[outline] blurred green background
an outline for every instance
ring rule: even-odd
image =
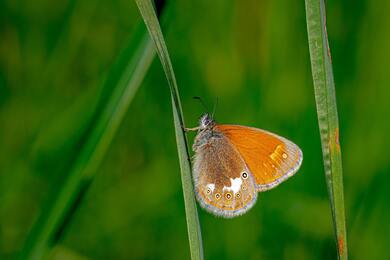
[[[229,220],[217,218],[199,209],[206,259],[336,259],[330,209],[325,182],[310,67],[305,20],[304,1],[202,1],[167,1],[167,22],[163,28],[177,78],[187,126],[195,126],[204,108],[191,97],[200,96],[212,107],[217,96],[219,100],[216,115],[217,122],[248,125],[266,129],[286,137],[299,145],[304,153],[303,165],[297,175],[274,190],[261,194],[255,207],[244,216]],[[13,259],[19,252],[28,233],[46,201],[67,177],[67,166],[79,149],[87,123],[99,97],[100,86],[140,19],[135,3],[130,0],[99,1],[95,0],[29,1],[2,0],[0,4],[0,259]],[[67,259],[189,259],[189,250],[169,91],[160,63],[155,59],[104,159],[95,179],[82,202],[65,229],[54,257]],[[377,0],[337,1],[327,1],[327,24],[334,69],[340,122],[340,140],[342,148],[349,251],[351,259],[390,259],[388,247],[390,230],[389,177],[390,89],[390,2]],[[189,136],[191,144],[194,135]]]

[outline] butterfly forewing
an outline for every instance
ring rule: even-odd
[[[221,132],[231,143],[237,150],[252,174],[256,183],[258,192],[270,189],[278,185],[296,172],[300,166],[302,161],[302,153],[299,147],[287,139],[260,129],[235,125],[216,125],[214,130]]]

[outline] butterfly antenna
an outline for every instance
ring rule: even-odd
[[[212,118],[214,118],[215,113],[217,105],[218,105],[218,97],[216,97],[216,103],[215,101],[212,114]]]
[[[202,105],[209,114],[209,112],[210,111],[204,102],[200,97],[195,96],[194,98],[193,96],[193,99],[198,100]]]

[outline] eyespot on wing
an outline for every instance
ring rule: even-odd
[[[250,171],[253,175],[257,186],[257,191],[263,191],[271,189],[275,187],[282,182],[296,173],[300,166],[303,158],[302,153],[299,147],[290,141],[280,136],[260,129],[236,125],[216,125],[216,130],[221,132],[232,144],[237,150],[245,162]]]
[[[206,141],[207,145],[202,146],[197,149],[194,159],[193,170],[193,174],[195,185],[195,190],[196,196],[202,208],[215,215],[227,218],[231,218],[245,213],[255,204],[257,197],[256,185],[252,176],[246,166],[243,160],[236,149],[235,150],[225,137],[221,137]]]

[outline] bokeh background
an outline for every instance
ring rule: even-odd
[[[219,122],[240,124],[263,128],[291,139],[303,149],[304,159],[301,169],[295,176],[274,190],[261,194],[255,207],[244,216],[231,220],[219,219],[199,209],[206,259],[336,259],[331,215],[325,182],[310,67],[305,18],[304,1],[201,1],[168,1],[169,16],[163,29],[178,81],[187,126],[195,126],[199,117],[206,110],[191,97],[200,95],[211,108],[218,96],[216,118]],[[21,249],[28,232],[41,211],[43,205],[67,176],[67,163],[78,150],[86,123],[92,114],[101,83],[128,40],[140,17],[132,0],[99,1],[95,0],[25,1],[3,0],[0,4],[0,259],[13,259]],[[93,183],[65,229],[57,247],[57,257],[64,259],[189,259],[189,251],[180,176],[175,141],[169,91],[159,60],[155,59],[104,159]],[[327,24],[334,69],[340,122],[340,140],[342,149],[349,250],[351,259],[390,259],[388,247],[390,230],[389,176],[390,90],[390,2],[377,0],[337,1],[327,1]],[[191,144],[194,135],[188,136]]]

